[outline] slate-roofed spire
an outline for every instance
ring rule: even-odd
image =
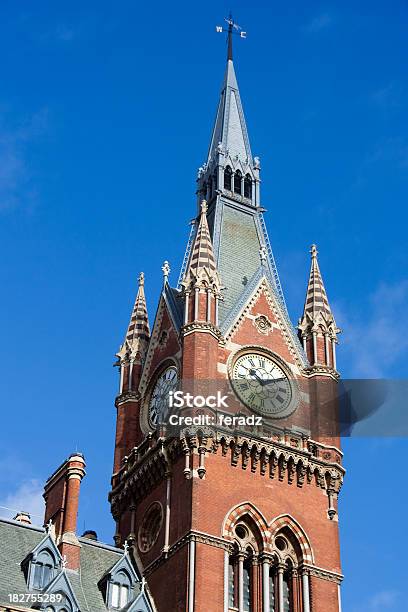
[[[141,272],[138,280],[139,286],[129,325],[127,330],[125,340],[118,354],[121,357],[129,353],[130,358],[138,356],[143,359],[150,337],[150,332],[147,309],[144,288],[144,273]]]
[[[192,247],[190,257],[182,283],[183,293],[185,301],[184,324],[196,321],[206,321],[214,326],[218,326],[218,304],[220,297],[221,283],[215,260],[207,218],[207,203],[204,199],[201,204],[201,213],[196,235]]]
[[[332,315],[327,296],[320,270],[317,257],[318,252],[316,245],[313,244],[310,251],[311,255],[311,267],[304,308],[304,316],[308,314],[313,321],[320,312],[329,317]]]
[[[228,153],[231,158],[237,157],[243,162],[247,161],[252,165],[252,156],[246,124],[237,81],[232,56],[232,34],[229,30],[228,37],[228,45],[227,64],[219,103],[215,122],[210,143],[207,161],[207,165],[215,158],[217,153],[221,150]]]
[[[300,338],[312,364],[322,364],[336,368],[335,355],[335,343],[337,343],[337,335],[341,330],[338,329],[332,312],[329,303],[320,270],[317,257],[318,252],[316,245],[313,244],[310,251],[311,255],[311,266],[304,307],[303,314],[299,321],[298,329]]]
[[[216,265],[211,238],[206,215],[207,211],[207,202],[203,200],[201,206],[201,213],[197,232],[192,246],[190,258],[183,281],[183,286],[187,289],[192,283],[195,287],[197,284],[210,283],[212,288],[220,289],[220,281]]]

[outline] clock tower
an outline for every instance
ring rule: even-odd
[[[169,263],[163,265],[163,285],[153,326],[150,331],[144,291],[144,275],[140,276],[138,293],[125,339],[116,357],[120,375],[119,393],[116,399],[117,417],[114,470],[109,498],[116,525],[115,541],[118,546],[126,541],[142,561],[144,573],[159,612],[339,612],[341,576],[337,500],[344,474],[337,424],[336,388],[339,375],[336,364],[337,329],[324,286],[314,245],[311,250],[311,266],[304,307],[296,330],[290,321],[266,229],[260,189],[260,159],[252,154],[232,57],[232,27],[230,23],[226,69],[207,158],[197,174],[197,209],[177,287],[171,286]],[[176,412],[169,406],[169,397],[177,391],[188,391],[194,402],[186,411]],[[170,427],[170,415],[175,417],[176,427]],[[225,398],[214,407],[213,397]]]

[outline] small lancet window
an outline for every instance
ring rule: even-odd
[[[272,565],[269,570],[269,598],[270,610],[273,611],[275,610],[275,599],[276,585],[277,579],[276,568]]]
[[[244,196],[245,198],[252,199],[252,180],[249,174],[247,174],[244,179]]]
[[[231,166],[227,166],[224,172],[224,189],[230,191],[232,190],[232,171],[230,167]]]
[[[242,192],[242,175],[240,171],[238,169],[234,177],[234,193],[239,194],[243,193]]]
[[[230,556],[229,559],[229,607],[235,607],[236,602],[237,598],[236,599],[237,586],[236,559]]]
[[[292,612],[291,599],[291,579],[289,573],[285,572],[283,579],[283,612]]]
[[[252,560],[251,556],[246,559],[243,565],[243,586],[244,612],[251,612],[252,608],[251,603],[252,595],[251,597],[252,591],[252,582],[251,578],[252,564]]]

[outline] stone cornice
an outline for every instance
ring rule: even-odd
[[[345,577],[341,574],[315,566],[303,565],[303,569],[307,571],[310,575],[318,578],[323,580],[327,580],[333,582],[340,585],[344,578]]]
[[[116,397],[115,402],[115,406],[117,407],[120,405],[131,401],[136,402],[140,400],[140,393],[135,391],[130,391],[130,390],[122,393]]]
[[[217,327],[210,322],[202,321],[195,321],[184,325],[181,329],[181,336],[186,336],[192,333],[198,332],[211,334],[214,338],[221,342],[222,338],[222,335],[218,327]]]
[[[161,438],[151,441],[151,446],[144,445],[134,449],[119,472],[113,476],[112,489],[109,495],[114,516],[118,514],[120,508],[126,506],[131,498],[136,501],[149,493],[171,470],[173,464],[180,455],[194,453],[199,445],[203,453],[203,462],[206,455],[221,452],[225,458],[229,457],[232,468],[244,469],[268,478],[287,482],[300,488],[311,485],[317,486],[324,490],[338,494],[341,488],[345,471],[341,464],[341,453],[337,449],[321,446],[317,443],[298,434],[291,432],[280,439],[266,440],[242,433],[213,430],[207,432],[205,441],[198,441],[197,432],[192,430],[184,433],[182,438]],[[191,477],[190,468],[187,468],[186,479]],[[298,439],[298,447],[293,446]]]
[[[338,382],[340,375],[338,371],[328,366],[320,364],[316,364],[304,369],[304,374],[310,378],[317,376],[322,376],[329,377]]]

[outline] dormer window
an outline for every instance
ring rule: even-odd
[[[242,192],[242,173],[238,170],[237,170],[234,177],[234,193],[239,194],[243,193]]]
[[[115,575],[114,580],[111,585],[111,607],[115,610],[119,610],[126,606],[129,600],[129,597],[131,582],[129,575],[125,571],[120,571]]]
[[[231,166],[227,166],[224,172],[224,189],[228,191],[232,191],[232,171],[230,167]]]
[[[24,572],[29,590],[44,591],[55,577],[60,570],[61,556],[52,539],[49,535],[47,535],[33,550],[22,563],[22,568]]]
[[[55,562],[53,558],[48,550],[43,550],[38,556],[34,564],[34,568],[33,579],[32,585],[34,589],[42,590],[47,586],[54,576],[55,566]]]

